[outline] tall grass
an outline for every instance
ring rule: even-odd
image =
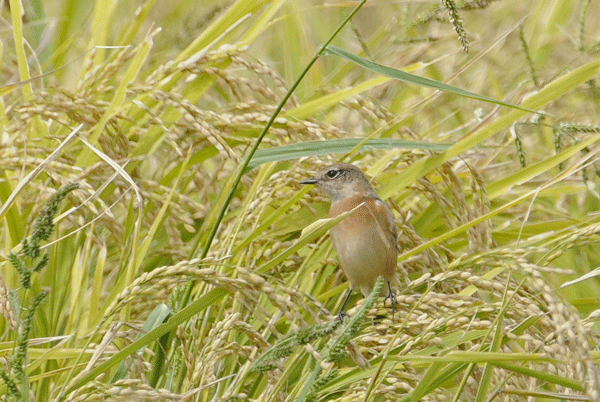
[[[594,276],[578,279],[598,266],[598,139],[598,5],[591,1],[489,2],[367,2],[338,34],[334,34],[357,4],[312,2],[248,1],[31,2],[21,15],[21,1],[10,0],[2,10],[0,77],[1,178],[0,339],[1,400],[285,400],[429,401],[599,400],[600,381],[597,326],[599,283]],[[350,319],[341,327],[334,321],[347,285],[325,232],[337,222],[325,220],[328,202],[321,193],[296,184],[318,168],[341,159],[363,167],[394,211],[400,234],[399,276],[395,286],[399,303],[393,316],[377,297],[351,299]],[[19,265],[48,202],[61,206],[54,218],[55,230],[39,250],[49,256],[42,267]],[[445,83],[452,91],[439,91],[409,76],[407,83],[366,68],[373,63]],[[359,66],[331,52],[318,56],[324,42],[333,35],[332,45],[359,57]],[[513,108],[460,95],[460,89],[520,107]],[[79,185],[58,205],[52,195],[72,184]]]

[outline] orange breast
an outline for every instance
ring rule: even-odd
[[[363,203],[357,210],[343,220],[330,231],[334,247],[338,255],[341,266],[352,287],[360,288],[365,297],[370,293],[378,276],[383,276],[387,281],[392,281],[395,272],[397,256],[395,233],[395,224],[391,212],[386,204],[378,198],[354,197],[333,203],[330,210],[329,216],[334,217]]]

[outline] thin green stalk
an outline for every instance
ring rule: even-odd
[[[243,176],[249,163],[269,129],[295,90],[312,66],[325,51],[326,48],[339,33],[342,29],[366,2],[368,0],[362,0],[352,11],[334,32],[325,43],[323,43],[313,58],[307,65],[300,75],[285,95],[259,135],[254,145],[239,168],[237,174],[225,200],[220,209],[215,223],[212,228],[206,240],[200,256],[201,259],[205,258],[209,251],[210,247],[228,207]],[[188,303],[191,296],[191,292],[196,282],[191,280],[186,286],[179,305],[180,309]],[[196,255],[196,246],[193,252]]]

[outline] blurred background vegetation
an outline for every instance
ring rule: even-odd
[[[0,55],[0,216],[2,220],[0,266],[0,400],[83,400],[432,401],[599,400],[600,379],[597,323],[600,283],[593,273],[598,266],[600,98],[598,76],[600,45],[600,3],[594,0],[486,1],[367,1],[331,43],[366,60],[445,83],[478,94],[537,111],[532,113],[384,77],[332,54],[318,57],[258,146],[259,154],[270,151],[278,161],[259,165],[237,179],[241,166],[282,99],[320,48],[358,3],[342,1],[201,1],[6,0],[1,2]],[[351,320],[341,328],[334,321],[347,287],[326,233],[328,200],[317,191],[297,184],[327,163],[349,161],[361,167],[394,211],[400,235],[397,313],[393,316],[380,300],[352,298]],[[388,149],[341,147],[336,139],[381,139]],[[306,144],[291,160],[288,147]],[[409,141],[414,147],[399,147],[397,140]],[[336,145],[338,152],[318,152]]]

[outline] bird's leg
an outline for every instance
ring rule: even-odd
[[[385,301],[389,299],[391,303],[391,308],[393,316],[395,312],[395,305],[397,302],[397,300],[395,295],[393,292],[390,281],[387,281],[389,293],[388,294],[385,298],[384,301],[384,308],[385,306]]]
[[[353,289],[354,288],[349,288],[349,290],[345,300],[340,310],[337,315],[338,318],[340,322],[340,324],[342,324],[345,317],[349,316],[348,315],[345,310],[346,305],[352,293]]]

